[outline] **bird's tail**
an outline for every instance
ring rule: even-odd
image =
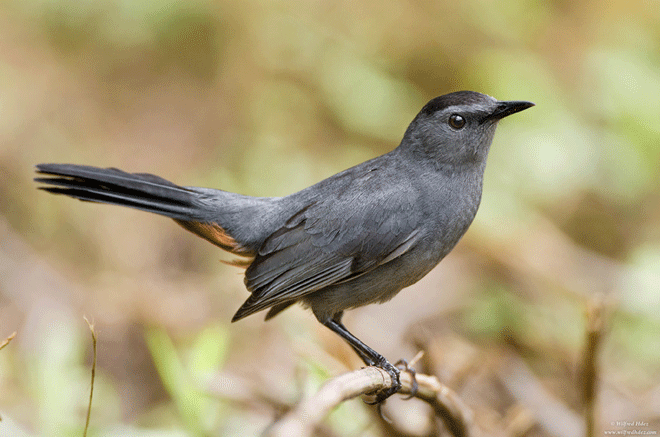
[[[105,203],[129,207],[169,217],[188,230],[224,249],[237,255],[252,256],[253,249],[239,242],[227,232],[225,224],[218,223],[218,217],[209,217],[209,203],[203,201],[201,193],[192,188],[181,187],[155,175],[138,173],[134,174],[125,172],[115,168],[99,168],[88,166],[65,164],[40,164],[36,166],[36,172],[49,176],[35,178],[36,182],[48,184],[39,188],[53,194],[62,194],[85,201]]]
[[[35,178],[36,182],[49,184],[38,188],[56,194],[64,194],[81,200],[126,206],[162,215],[179,220],[187,220],[194,219],[196,215],[195,193],[152,174],[132,174],[113,168],[99,168],[88,166],[65,164],[40,164],[36,166],[36,172],[50,176]]]

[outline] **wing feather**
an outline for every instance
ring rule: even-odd
[[[345,190],[339,198],[317,202],[311,202],[302,208],[262,244],[254,261],[246,271],[245,285],[252,294],[234,316],[233,322],[268,307],[278,307],[274,314],[308,294],[338,283],[346,282],[398,257],[412,249],[419,238],[417,228],[421,215],[414,192],[406,187],[379,187],[374,193],[367,190]]]

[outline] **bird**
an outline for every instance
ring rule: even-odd
[[[454,248],[474,219],[481,200],[485,165],[496,127],[502,118],[534,106],[528,101],[499,101],[490,96],[472,91],[457,91],[434,98],[424,105],[407,128],[399,145],[389,152],[345,170],[300,191],[283,197],[254,197],[216,189],[181,186],[155,175],[143,173],[130,173],[117,169],[68,164],[38,164],[36,181],[42,190],[86,201],[124,206],[169,217],[185,229],[238,257],[232,264],[245,267],[244,283],[250,295],[232,318],[234,322],[266,309],[266,321],[298,302],[311,310],[318,321],[344,339],[367,365],[380,367],[392,377],[392,386],[377,394],[376,403],[382,402],[400,389],[400,369],[352,334],[341,322],[344,312],[364,305],[389,301],[401,290],[420,280]]]

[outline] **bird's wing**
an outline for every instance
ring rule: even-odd
[[[254,261],[246,271],[245,284],[252,294],[234,316],[234,321],[269,307],[296,301],[308,294],[328,286],[349,280],[367,272],[402,255],[413,247],[418,237],[417,227],[420,221],[421,212],[416,206],[417,198],[413,190],[394,186],[385,188],[381,187],[375,193],[364,190],[348,190],[333,198],[310,203],[289,219],[285,225],[271,235],[260,248]]]

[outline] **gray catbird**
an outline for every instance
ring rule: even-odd
[[[251,295],[231,319],[235,321],[267,308],[267,320],[298,301],[311,309],[319,321],[347,341],[366,364],[381,367],[392,376],[393,387],[377,397],[380,402],[400,389],[398,369],[348,331],[341,322],[344,310],[389,300],[402,289],[420,280],[450,252],[471,224],[480,203],[486,159],[498,121],[504,117],[531,107],[533,103],[522,101],[500,101],[477,92],[461,91],[438,97],[428,102],[410,124],[399,146],[391,152],[348,169],[299,192],[280,198],[252,197],[214,189],[179,186],[151,174],[130,174],[117,169],[63,164],[38,164],[36,172],[56,176],[34,179],[50,186],[40,188],[52,193],[63,194],[82,200],[127,206],[170,217],[183,227],[225,250],[245,258],[236,263],[247,267],[244,282]]]

